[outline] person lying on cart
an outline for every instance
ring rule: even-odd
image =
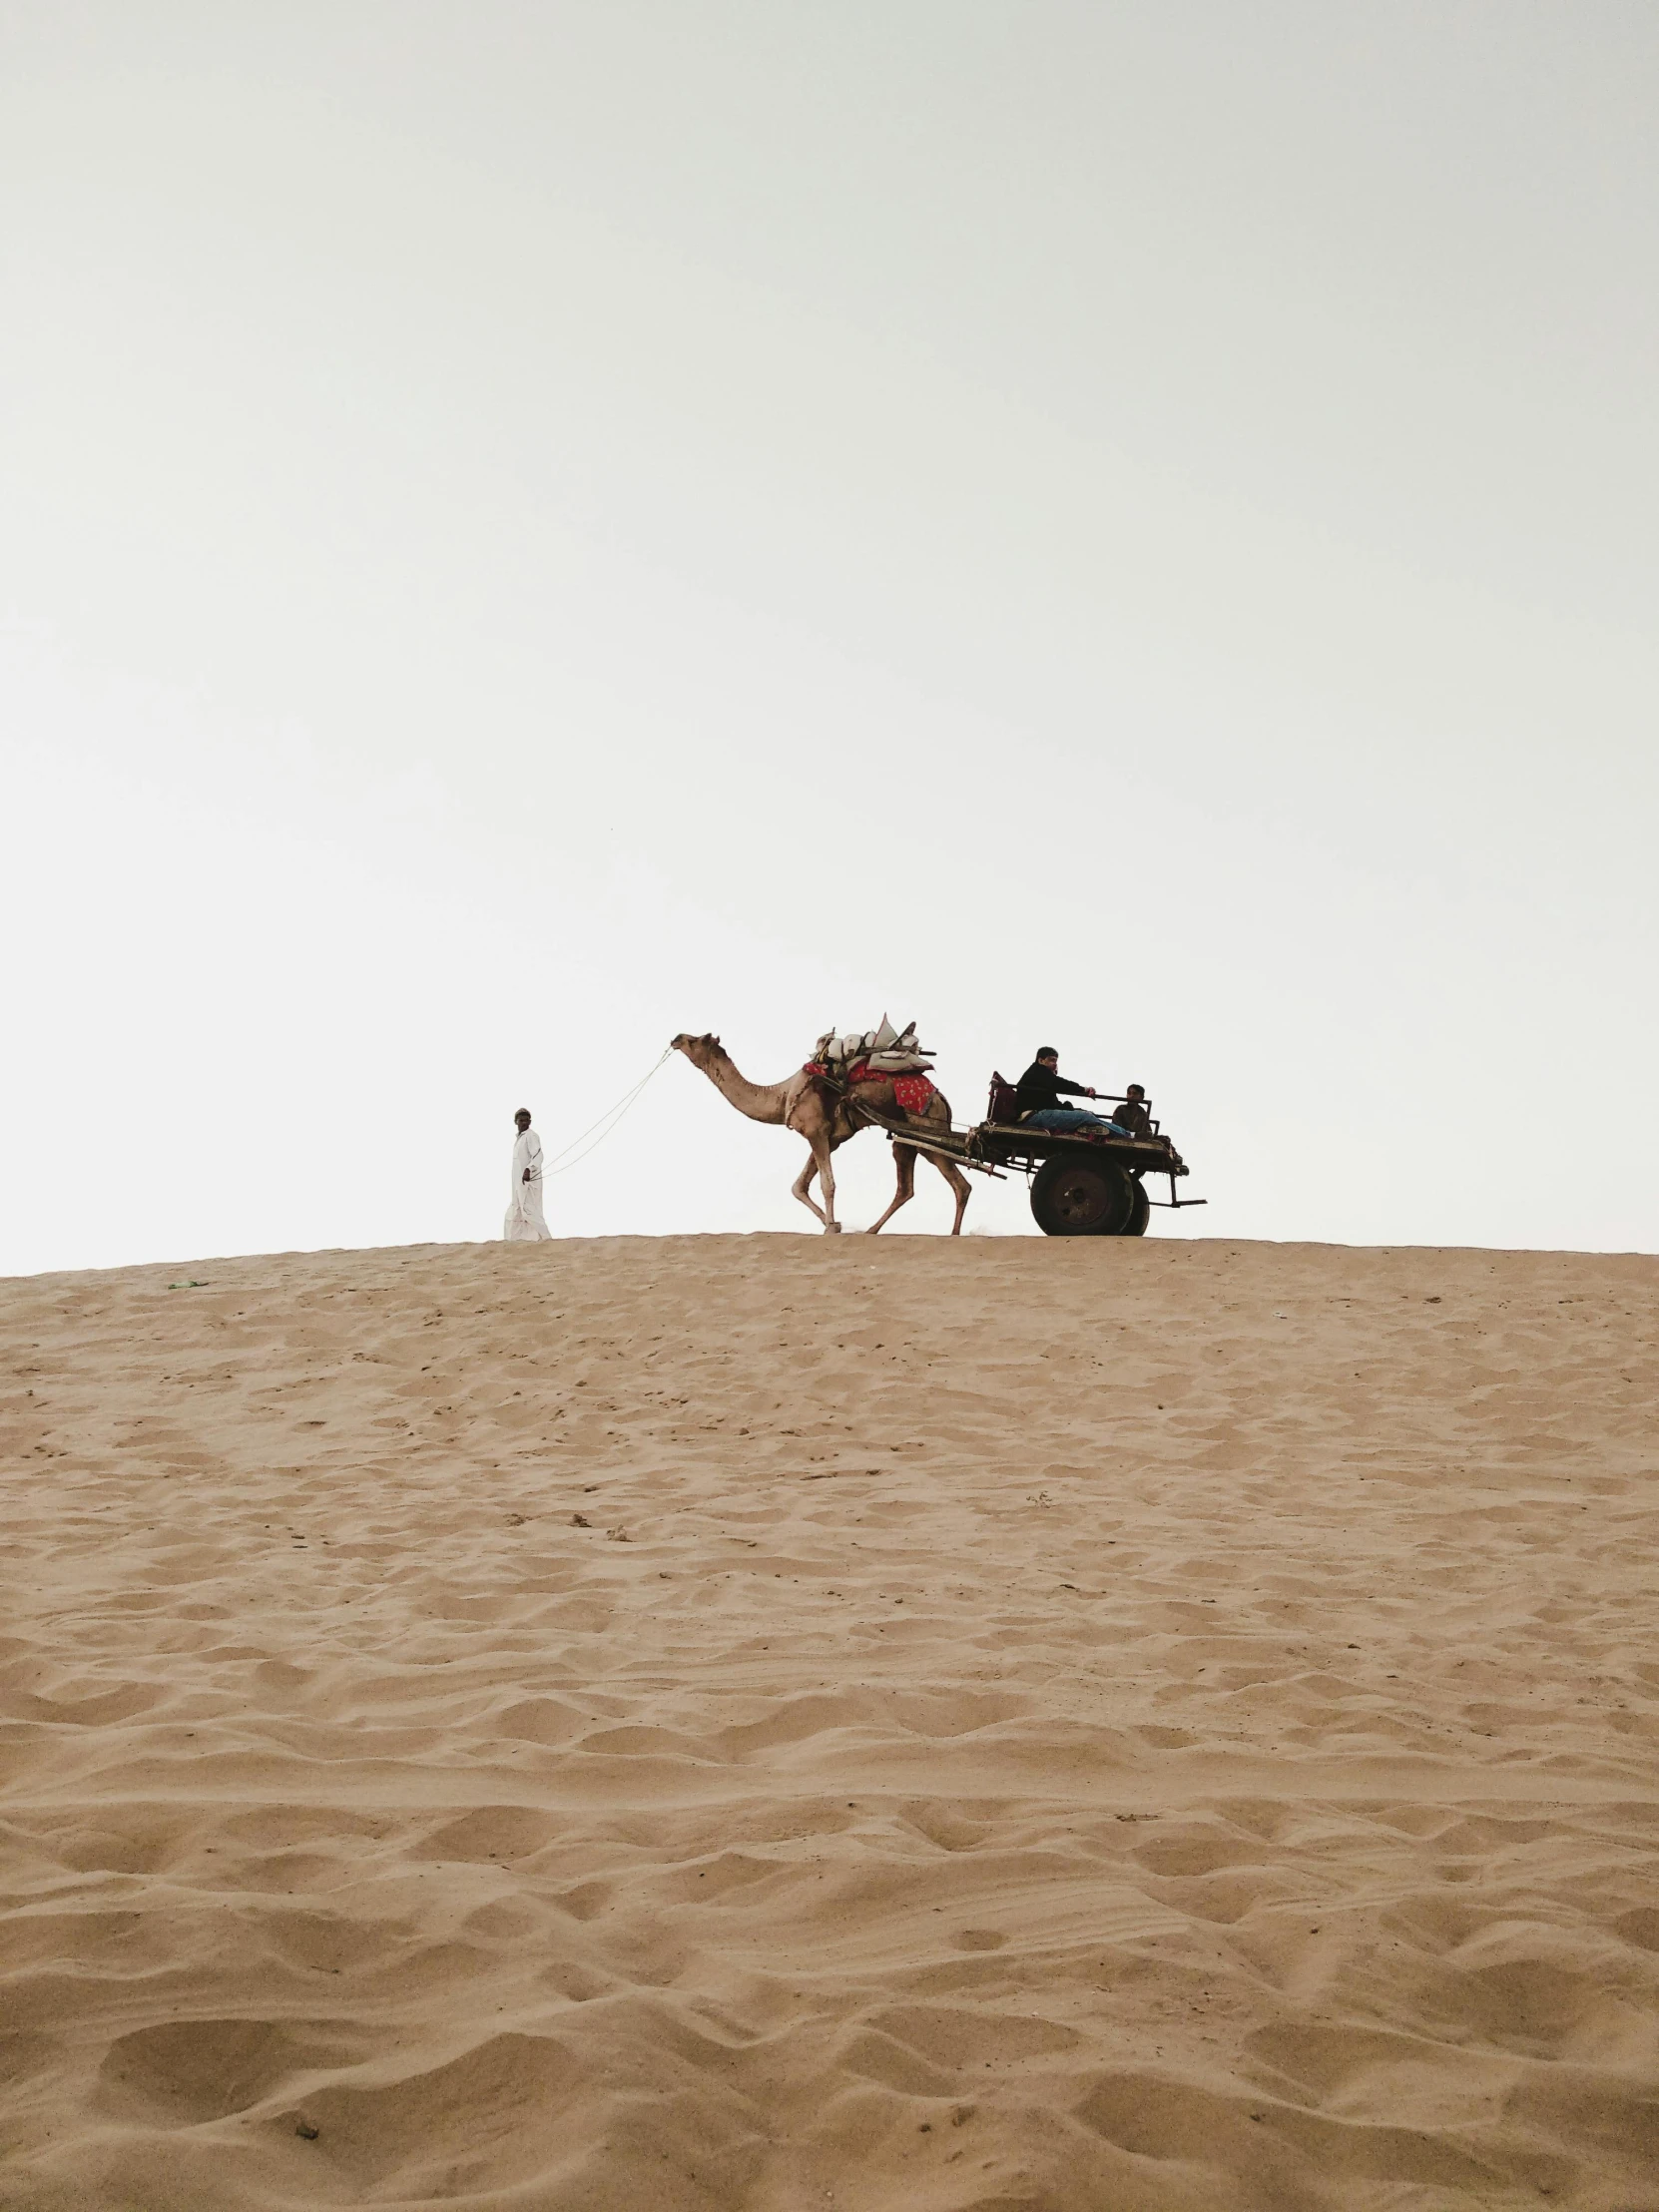
[[[1054,1047],[1040,1047],[1033,1061],[1017,1083],[1017,1106],[1020,1122],[1064,1134],[1096,1129],[1118,1135],[1128,1134],[1106,1118],[1081,1109],[1061,1106],[1061,1093],[1096,1098],[1096,1090],[1062,1078],[1058,1072],[1058,1053]]]

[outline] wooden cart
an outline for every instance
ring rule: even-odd
[[[863,1111],[866,1118],[892,1137],[969,1169],[993,1175],[1012,1170],[1029,1177],[1031,1214],[1044,1234],[1054,1236],[1145,1235],[1153,1205],[1175,1208],[1208,1203],[1178,1196],[1177,1183],[1190,1172],[1170,1139],[1160,1134],[1155,1120],[1147,1138],[1119,1138],[1099,1132],[1061,1133],[1010,1120],[987,1120],[969,1130],[924,1131],[913,1124],[901,1127]],[[1169,1199],[1153,1200],[1146,1186],[1152,1177],[1169,1178]],[[997,1078],[991,1087],[994,1103],[1010,1089]]]

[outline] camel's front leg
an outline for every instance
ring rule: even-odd
[[[810,1155],[807,1165],[800,1176],[792,1187],[792,1195],[809,1208],[826,1227],[830,1227],[830,1218],[811,1196],[811,1186],[819,1171],[819,1162],[816,1155]]]
[[[831,1147],[829,1135],[826,1130],[813,1136],[814,1162],[824,1199],[824,1209],[820,1217],[824,1220],[826,1233],[840,1233],[841,1226],[834,1217],[834,1183],[831,1162]]]
[[[877,1233],[885,1224],[913,1195],[916,1154],[913,1148],[895,1143],[892,1148],[896,1172],[896,1186],[894,1198],[880,1218],[870,1226],[869,1234]]]
[[[960,1234],[966,1207],[971,1194],[971,1187],[967,1179],[949,1160],[937,1155],[931,1155],[934,1164],[950,1186],[955,1199],[955,1216],[950,1234],[954,1236]]]
[[[811,1209],[824,1224],[826,1233],[839,1233],[840,1226],[834,1217],[834,1183],[830,1157],[833,1146],[831,1121],[817,1090],[809,1089],[788,1113],[788,1125],[804,1138],[811,1147],[812,1159],[793,1188],[793,1194]],[[825,1205],[821,1208],[809,1194],[815,1174],[820,1184]]]

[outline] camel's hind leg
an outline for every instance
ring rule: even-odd
[[[896,1172],[896,1187],[894,1197],[881,1217],[871,1225],[867,1233],[876,1234],[885,1224],[913,1195],[916,1153],[913,1148],[895,1142],[892,1148]]]

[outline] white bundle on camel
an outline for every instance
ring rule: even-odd
[[[830,1030],[819,1038],[813,1058],[838,1077],[862,1061],[873,1075],[897,1075],[921,1073],[931,1069],[935,1062],[928,1051],[918,1045],[914,1021],[902,1031],[895,1031],[884,1013],[877,1029],[839,1035]]]

